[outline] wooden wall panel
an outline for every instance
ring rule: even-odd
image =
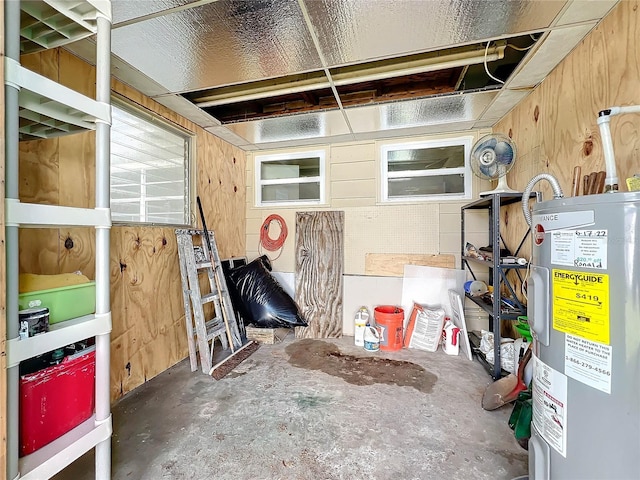
[[[113,324],[111,358],[112,400],[120,397],[187,356],[187,346],[176,242],[173,228],[114,226],[111,231],[111,299]],[[215,229],[221,257],[245,255],[245,153],[124,84],[113,79],[111,88],[115,93],[185,129],[193,134],[195,143],[196,192],[202,195],[208,224]],[[94,132],[90,132],[49,140],[23,142],[20,146],[20,195],[22,201],[91,208],[95,206]],[[95,275],[95,233],[93,229],[77,229],[40,230],[22,229],[20,233],[20,272],[50,274],[80,270],[92,279]],[[88,96],[94,96],[95,82],[94,68],[62,49],[23,56],[22,61],[29,68]]]
[[[640,1],[631,0],[619,3],[614,9],[544,81],[538,88],[494,127],[494,131],[510,134],[518,147],[519,157],[508,179],[512,188],[523,189],[534,174],[545,172],[551,173],[558,178],[566,196],[570,195],[573,169],[577,165],[581,167],[583,174],[592,171],[604,170],[602,143],[597,123],[598,112],[610,106],[639,104],[638,87],[640,83],[640,50],[637,46],[637,40],[640,36]],[[625,179],[640,171],[640,115],[631,114],[612,118],[611,130],[621,191],[626,191]],[[506,210],[501,220],[506,241],[510,245],[516,245],[516,237],[527,229],[518,207]],[[540,182],[536,188],[543,191],[545,199],[551,199],[551,190],[546,182]],[[530,253],[530,242],[526,242],[524,254]]]
[[[245,255],[245,214],[246,190],[245,175],[246,163],[244,153],[236,147],[221,141],[215,137],[211,135],[203,138],[198,150],[197,165],[197,189],[202,201],[207,227],[215,232],[221,258],[227,258]],[[202,228],[197,211],[197,224]]]
[[[38,140],[19,143],[19,190],[21,199],[30,203],[47,204],[58,204],[59,196],[59,167],[58,163],[59,153],[59,142],[58,139]]]
[[[133,331],[134,319],[127,316],[126,311],[125,292],[124,281],[125,277],[124,273],[127,268],[124,236],[125,228],[116,227],[111,229],[110,238],[110,300],[112,320],[110,370],[111,398],[116,399],[124,395],[125,391],[129,391],[132,383],[136,385],[143,383],[145,378],[132,378],[129,351],[131,346],[136,347],[130,340],[131,336],[127,333]],[[142,369],[135,369],[133,374],[139,374]]]
[[[184,329],[184,313],[177,256],[177,245],[173,228],[141,227],[115,227],[112,232],[111,247],[112,306],[113,328],[111,369],[112,381],[112,394],[114,398],[128,392],[148,379],[160,373],[186,356],[187,348],[186,335]]]
[[[295,300],[308,324],[308,327],[296,327],[295,338],[336,338],[342,336],[343,308],[344,238],[344,211],[327,211],[325,212],[298,212],[296,218],[296,245]]]

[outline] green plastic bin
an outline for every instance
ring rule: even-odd
[[[30,292],[19,294],[19,310],[37,307],[47,307],[49,310],[49,324],[53,324],[90,314],[95,312],[95,297],[96,287],[95,281],[83,284],[44,290]]]

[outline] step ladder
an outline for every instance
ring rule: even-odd
[[[185,320],[191,369],[192,372],[197,370],[196,348],[199,353],[202,371],[208,374],[212,368],[215,340],[219,339],[223,349],[230,348],[233,352],[243,344],[223,271],[213,231],[208,231],[213,255],[211,259],[203,234],[204,230],[188,229],[176,229],[185,314]],[[213,318],[206,319],[204,306],[208,303],[213,303]],[[208,288],[200,282],[198,274],[203,271],[207,272]]]

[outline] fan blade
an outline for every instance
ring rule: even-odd
[[[495,148],[495,151],[497,162],[503,165],[507,165],[511,164],[514,160],[515,154],[512,147],[509,143],[500,141],[502,142],[498,142]]]
[[[497,177],[500,172],[497,162],[492,164],[487,166],[481,165],[479,165],[479,171],[489,179],[493,179]]]

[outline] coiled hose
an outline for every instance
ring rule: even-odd
[[[524,216],[528,226],[531,227],[532,217],[529,207],[529,200],[533,187],[541,180],[547,180],[550,184],[553,190],[554,195],[554,199],[564,198],[564,195],[559,183],[555,176],[547,173],[542,173],[533,177],[529,182],[524,190],[521,203]]]
[[[266,218],[261,227],[260,231],[259,254],[261,246],[266,250],[273,252],[281,249],[283,246],[288,234],[287,226],[285,220],[280,216],[276,214],[271,214]],[[280,228],[280,235],[276,238],[270,238],[269,231],[272,221],[278,223]]]

